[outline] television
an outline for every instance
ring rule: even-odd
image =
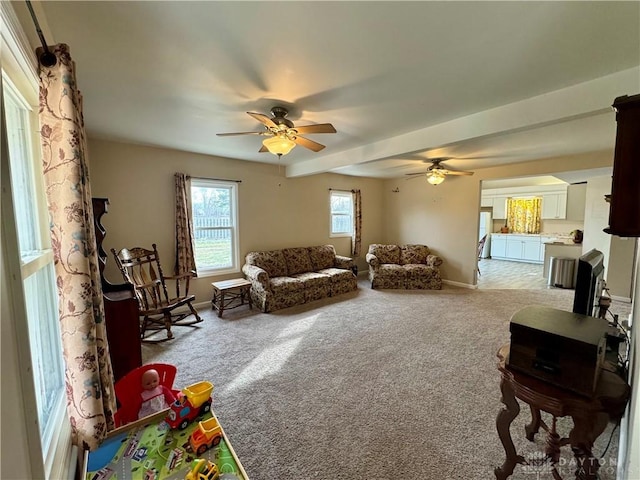
[[[573,310],[574,313],[597,317],[599,309],[600,298],[605,287],[604,276],[604,257],[603,253],[595,249],[593,249],[579,257],[577,261],[577,273],[576,277]]]

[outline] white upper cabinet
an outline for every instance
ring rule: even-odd
[[[561,193],[550,193],[542,195],[542,204],[541,219],[565,219],[567,210],[567,195],[566,191]]]
[[[493,219],[506,219],[506,214],[507,210],[506,207],[506,203],[507,197],[499,196],[493,197]]]
[[[481,206],[486,207],[493,206],[493,218],[498,220],[502,219],[506,219],[506,202],[508,198],[523,198],[542,197],[542,204],[541,219],[563,219],[567,218],[567,184],[553,185],[486,189],[482,189]],[[574,209],[579,210],[580,195],[576,195],[576,207],[572,202],[572,213]]]

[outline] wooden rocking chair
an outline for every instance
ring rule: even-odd
[[[194,274],[193,272],[176,276],[164,276],[162,270],[156,245],[154,242],[152,251],[139,247],[128,249],[123,249],[117,252],[112,247],[111,251],[120,270],[125,280],[133,286],[138,301],[140,321],[140,334],[143,341],[155,342],[168,340],[174,337],[171,331],[172,325],[184,326],[191,325],[203,321],[192,304],[195,299],[195,295],[189,295],[189,283]],[[162,329],[166,329],[168,337],[160,340],[148,338]],[[175,295],[170,297],[165,280],[175,281]],[[189,311],[174,312],[175,310],[187,306]],[[192,314],[196,320],[183,321]]]
[[[478,262],[481,260],[484,247],[487,238],[487,234],[485,234],[480,240],[478,244],[477,250]],[[477,264],[477,269],[478,275],[481,275],[479,264]]]

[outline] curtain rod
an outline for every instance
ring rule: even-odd
[[[208,180],[217,181],[224,181],[229,182],[242,183],[242,180],[231,180],[227,179],[213,178],[197,176],[193,176],[187,175],[186,178],[190,179],[192,178]]]
[[[26,3],[29,10],[44,51],[39,57],[38,60],[43,66],[48,67],[52,67],[57,64],[57,59],[55,55],[50,51],[32,6],[30,0],[25,0]]]
[[[329,188],[329,191],[334,191],[332,190],[339,191],[348,191],[352,193],[356,193],[356,191],[352,189],[351,190],[345,189],[337,189]]]

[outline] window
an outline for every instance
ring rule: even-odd
[[[6,216],[3,210],[3,229],[8,228],[17,238],[19,260],[15,259],[22,277],[22,288],[13,289],[12,294],[18,305],[15,312],[19,340],[24,339],[32,376],[29,382],[33,387],[33,392],[24,391],[25,397],[34,395],[38,429],[39,443],[30,438],[30,442],[38,443],[42,450],[42,463],[35,471],[42,469],[47,478],[60,475],[52,470],[60,467],[56,451],[65,437],[70,433],[65,411],[64,367],[58,319],[57,296],[51,247],[47,223],[48,218],[42,185],[43,181],[40,160],[37,132],[37,118],[32,107],[3,70],[2,74],[4,111],[8,156],[9,181],[13,211]]]
[[[352,236],[354,223],[354,209],[353,194],[349,191],[340,191],[332,190],[330,193],[330,237]]]
[[[507,207],[506,224],[512,233],[520,233],[535,234],[540,233],[541,225],[541,210],[542,200],[539,196],[532,198],[507,198]]]
[[[197,270],[199,275],[239,272],[238,262],[237,193],[237,183],[193,178],[191,182],[191,194],[192,214],[194,229],[194,253]]]

